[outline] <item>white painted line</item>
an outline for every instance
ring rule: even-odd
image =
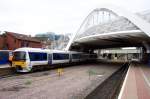
[[[121,98],[123,94],[123,92],[125,88],[125,86],[127,82],[127,80],[131,66],[130,65],[126,75],[125,79],[123,83],[123,85],[119,94],[118,99],[122,99]]]
[[[102,77],[104,75],[97,75],[98,77]]]
[[[0,65],[0,68],[5,68],[12,67],[8,64],[3,64],[5,65]]]
[[[145,80],[149,87],[150,87],[150,82],[149,81],[145,75],[142,69],[141,68],[140,66],[140,70]]]

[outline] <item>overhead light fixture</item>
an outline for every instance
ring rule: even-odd
[[[124,49],[136,49],[136,47],[123,47],[125,48],[121,48]]]

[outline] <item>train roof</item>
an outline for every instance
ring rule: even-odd
[[[82,53],[83,53],[83,52],[71,51],[69,51],[73,54],[76,53],[80,53],[78,54]]]
[[[14,49],[14,53],[16,51],[21,51],[34,52],[67,52],[69,51],[57,50],[47,49],[39,48],[35,48],[23,47],[24,48],[19,48],[15,50]]]

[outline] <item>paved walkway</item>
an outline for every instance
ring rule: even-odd
[[[148,77],[149,75],[147,74],[150,74],[150,67],[140,64],[132,64],[129,68],[128,73],[127,71],[127,75],[124,82],[119,96],[118,99],[150,99],[150,88],[149,84],[150,78],[148,81]]]

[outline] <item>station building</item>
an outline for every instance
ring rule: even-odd
[[[0,49],[2,49],[3,48],[4,40],[2,36],[0,36]]]

